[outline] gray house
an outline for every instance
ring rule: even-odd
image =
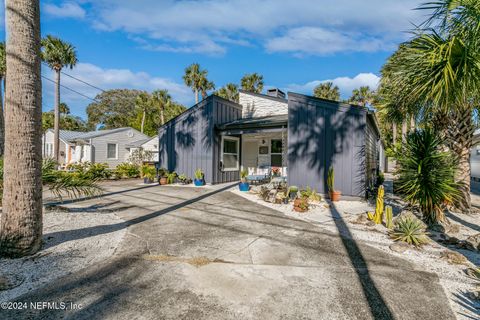
[[[119,164],[126,161],[129,157],[132,145],[139,141],[147,141],[149,137],[130,127],[115,129],[83,132],[60,130],[60,164],[65,165],[71,163],[82,162],[89,161],[87,162],[107,163],[110,168],[114,168]],[[53,157],[54,132],[51,128],[44,133],[43,142],[43,157]]]
[[[365,196],[367,186],[375,184],[379,163],[380,135],[374,114],[363,107],[331,101],[294,93],[288,93],[288,99],[279,89],[270,89],[266,95],[240,91],[239,103],[232,102],[213,95],[202,101],[167,123],[159,129],[159,160],[160,166],[192,177],[196,168],[201,168],[205,173],[206,183],[216,184],[239,180],[239,171],[246,168],[250,174],[265,174],[275,167],[288,179],[288,184],[300,187],[311,187],[322,193],[327,193],[326,182],[327,172],[331,165],[335,170],[336,188],[349,196]]]

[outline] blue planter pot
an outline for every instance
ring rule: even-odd
[[[249,183],[247,182],[240,182],[239,186],[239,190],[242,191],[249,191]]]
[[[194,179],[194,185],[197,186],[202,186],[206,183],[205,182],[202,178],[201,180],[198,179]]]

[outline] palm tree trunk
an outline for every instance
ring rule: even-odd
[[[160,114],[161,126],[163,126],[165,124],[164,111],[163,107],[161,108],[160,109]]]
[[[403,145],[406,141],[407,129],[407,124],[406,119],[403,119],[402,122],[402,143]]]
[[[199,93],[198,89],[195,89],[195,103],[198,104],[199,100]]]
[[[395,146],[397,138],[397,124],[394,122],[392,125],[392,141],[393,147],[395,150]]]
[[[412,132],[414,131],[416,126],[415,122],[415,118],[413,114],[410,117],[410,131]]]
[[[144,126],[146,114],[146,112],[144,109],[141,122],[141,132],[143,135],[144,131]]]
[[[60,101],[60,70],[55,69],[55,95],[54,118],[54,158],[59,164],[60,156],[59,158],[60,146],[59,132],[60,128],[60,113],[59,109]]]
[[[473,137],[475,128],[472,117],[473,110],[471,106],[467,105],[465,107],[457,109],[451,113],[449,125],[446,131],[447,140],[447,144],[450,150],[457,156],[458,168],[455,179],[461,184],[462,200],[455,205],[465,213],[470,213],[471,209],[470,181],[471,177],[470,158],[470,152],[473,142]]]
[[[3,77],[0,77],[0,157],[4,155],[4,133],[5,129],[4,125],[4,109],[3,96],[2,85],[3,81]]]
[[[40,249],[42,238],[42,208],[41,151],[41,117],[42,105],[40,49],[40,17],[39,0],[6,0],[6,11],[7,47],[6,61],[7,67],[6,78],[8,85],[5,102],[5,135],[6,143],[5,148],[3,210],[0,223],[0,254],[12,257],[17,257],[32,254]]]

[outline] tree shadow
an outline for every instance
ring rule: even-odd
[[[459,292],[454,294],[455,298],[456,298],[455,302],[465,309],[472,313],[480,316],[480,306],[479,302],[474,300],[465,292]],[[458,313],[463,317],[465,317],[465,319],[470,319],[474,320],[479,318],[478,317],[474,317],[470,315],[463,313]]]

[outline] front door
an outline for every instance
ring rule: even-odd
[[[258,141],[256,140],[245,140],[243,144],[242,153],[242,165],[244,169],[248,169],[250,175],[251,174],[256,174],[256,169],[258,165]]]

